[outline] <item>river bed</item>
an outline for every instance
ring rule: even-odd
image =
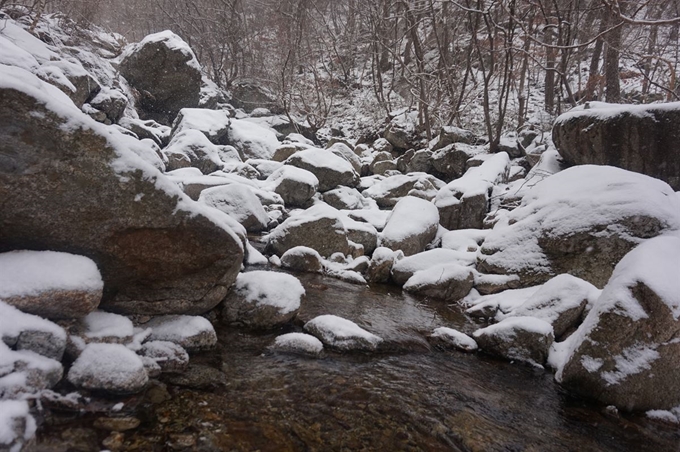
[[[612,413],[604,407],[566,395],[554,381],[552,373],[522,364],[506,362],[482,355],[432,349],[425,338],[435,327],[448,326],[469,333],[480,327],[453,305],[411,297],[396,287],[382,285],[362,286],[314,274],[297,274],[308,292],[295,323],[275,332],[257,333],[216,325],[219,339],[217,349],[192,356],[190,371],[180,376],[163,376],[160,382],[153,382],[145,394],[122,399],[92,398],[85,413],[54,410],[42,419],[36,451],[98,451],[102,449],[136,451],[192,450],[203,451],[385,451],[404,450],[421,451],[680,451],[680,431],[677,426],[658,423],[641,416]],[[349,319],[386,340],[376,354],[342,354],[327,350],[318,358],[270,352],[267,348],[278,334],[300,330],[304,322],[320,314],[335,314]],[[142,421],[137,428],[113,434],[96,419],[103,417],[135,417]],[[122,402],[124,407],[112,414],[111,407]]]

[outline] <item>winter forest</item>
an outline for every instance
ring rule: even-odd
[[[117,0],[0,0],[0,451],[510,451],[671,451],[680,443],[680,93],[676,78],[680,56],[680,0]]]

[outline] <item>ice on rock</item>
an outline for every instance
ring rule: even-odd
[[[149,380],[141,358],[135,353],[122,345],[118,344],[92,343],[87,346],[73,364],[67,376],[68,381],[78,387],[93,390],[101,390],[114,393],[128,394],[141,391]]]
[[[304,325],[305,330],[318,338],[325,344],[331,347],[344,351],[375,351],[383,340],[379,337],[365,330],[352,321],[333,315],[321,315],[311,320]]]
[[[323,349],[323,345],[321,341],[315,337],[311,335],[303,333],[288,333],[276,337],[274,344],[270,347],[272,350],[285,352],[298,353],[312,355],[317,355],[321,353]]]
[[[217,343],[217,337],[214,328],[210,322],[206,318],[198,316],[180,315],[168,315],[155,317],[142,326],[153,329],[149,339],[150,341],[166,341],[173,342],[181,346],[190,352],[211,348]]]
[[[452,348],[468,352],[476,351],[478,348],[476,341],[467,335],[457,330],[446,327],[440,327],[435,329],[429,337],[431,341],[448,348]]]

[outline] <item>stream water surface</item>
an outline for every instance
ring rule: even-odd
[[[215,350],[192,356],[190,371],[180,376],[165,376],[151,385],[146,394],[120,400],[102,399],[91,402],[85,412],[52,411],[44,420],[39,433],[37,451],[126,450],[135,451],[189,450],[206,451],[446,451],[680,451],[680,429],[638,416],[616,415],[599,406],[567,396],[554,382],[551,372],[484,356],[432,349],[425,338],[436,326],[449,326],[469,333],[480,327],[462,314],[458,307],[410,297],[396,287],[355,285],[314,274],[298,274],[308,293],[295,323],[279,331],[257,334],[217,325],[219,344]],[[335,314],[352,320],[386,340],[377,354],[342,354],[327,350],[318,358],[269,352],[268,348],[277,334],[301,330],[302,323],[320,314]],[[119,434],[97,426],[101,416],[135,417],[142,421],[138,427]],[[122,400],[124,407],[114,415],[106,411]]]

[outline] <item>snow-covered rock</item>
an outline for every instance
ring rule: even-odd
[[[255,329],[269,329],[288,322],[295,317],[299,309],[305,290],[297,278],[291,275],[284,273],[265,271],[253,271],[239,274],[234,286],[224,302],[222,313],[224,320],[229,323],[241,325]]]
[[[148,377],[142,361],[138,355],[124,346],[119,344],[92,343],[87,346],[73,364],[67,376],[68,381],[77,387],[92,390],[100,390],[118,394],[128,394],[140,392],[146,385],[148,381]]]
[[[366,198],[363,197],[359,191],[354,188],[344,187],[339,187],[337,188],[323,193],[323,199],[326,203],[339,210],[349,210],[362,209],[367,206]]]
[[[526,362],[533,365],[542,366],[546,363],[550,348],[554,340],[553,328],[550,324],[542,320],[531,317],[509,317],[503,321],[475,331],[473,336],[480,348],[485,352],[499,356],[509,360],[516,360]]]
[[[97,308],[101,300],[103,289],[103,282],[99,271],[95,263],[87,257],[60,252],[44,251],[13,251],[0,254],[0,300],[26,312],[53,319],[66,319],[82,317]]]
[[[271,159],[280,144],[276,136],[275,132],[270,129],[246,120],[232,119],[228,129],[228,138],[229,144],[235,147],[243,157],[244,160],[251,159]]]
[[[352,321],[333,315],[321,315],[311,320],[304,325],[305,330],[318,338],[329,347],[344,351],[375,351],[382,341],[381,338],[365,330]]]
[[[377,283],[387,283],[390,279],[392,269],[395,263],[404,257],[404,253],[401,251],[394,251],[385,247],[379,247],[374,250],[366,273],[366,277],[369,281]]]
[[[191,48],[178,36],[167,30],[146,36],[142,41],[126,48],[119,67],[121,73],[133,88],[142,94],[137,102],[137,107],[146,119],[152,119],[168,125],[173,121],[181,108],[197,107],[199,103],[202,78],[198,62]]]
[[[456,143],[445,146],[433,153],[430,160],[433,168],[440,177],[447,181],[451,181],[460,177],[465,173],[468,168],[467,163],[469,159],[483,151],[481,147],[470,146],[460,143]]]
[[[432,334],[428,338],[434,345],[444,348],[450,348],[467,352],[475,352],[478,348],[476,341],[467,335],[457,330],[446,327],[440,327],[433,330]]]
[[[423,296],[430,297],[452,302],[457,301],[465,297],[469,293],[473,286],[474,279],[473,270],[469,267],[456,263],[440,264],[415,272],[406,282],[403,286],[403,290]]]
[[[266,186],[271,190],[281,196],[286,206],[294,207],[298,207],[306,205],[317,191],[319,187],[319,181],[315,175],[308,171],[303,169],[288,165],[285,165],[274,171],[268,178]]]
[[[439,248],[426,251],[407,257],[396,262],[391,272],[393,281],[398,285],[402,285],[417,272],[429,269],[435,266],[456,263],[466,266],[472,264],[475,259],[474,254]]]
[[[519,275],[523,286],[541,283],[558,274],[569,273],[600,287],[605,285],[617,262],[638,243],[666,231],[680,229],[680,200],[669,186],[663,182],[646,176],[612,167],[584,165],[570,168],[544,179],[526,192],[519,207],[508,214],[505,220],[497,223],[487,237],[479,252],[477,268],[484,273]]]
[[[414,195],[418,192],[441,189],[446,184],[433,176],[423,173],[416,173],[408,175],[399,175],[388,177],[373,184],[365,189],[362,193],[363,196],[375,200],[380,208],[390,208],[395,206],[400,199],[407,196]]]
[[[570,347],[566,354],[565,366],[557,371],[556,379],[574,391],[626,410],[670,409],[680,405],[680,384],[677,365],[680,355],[680,238],[676,236],[662,236],[645,242],[628,253],[617,265],[610,280],[583,323],[570,339]]]
[[[1,301],[0,302],[0,341],[18,351],[29,351],[57,360],[61,360],[67,341],[67,334],[63,328],[50,321],[37,316],[25,313]]]
[[[323,345],[321,341],[315,337],[311,335],[303,333],[288,333],[276,337],[274,342],[270,347],[271,350],[279,352],[295,353],[315,356],[320,354],[323,350]]]
[[[560,154],[567,163],[579,165],[586,164],[609,165],[645,174],[665,181],[675,190],[680,190],[680,135],[675,125],[680,118],[680,102],[645,105],[633,105],[607,104],[599,102],[588,102],[588,108],[580,106],[558,117],[553,128],[553,139]]]
[[[37,429],[37,425],[34,417],[30,414],[28,402],[23,400],[0,400],[0,451],[17,452],[23,449],[28,442],[33,439]]]
[[[0,66],[0,153],[5,156],[0,164],[0,196],[3,200],[1,243],[20,243],[31,249],[75,249],[95,261],[111,295],[107,300],[108,307],[120,312],[136,313],[201,312],[212,308],[224,297],[242,262],[245,230],[225,214],[193,202],[174,184],[133,150],[156,153],[146,145],[112,127],[99,124],[80,111],[63,93],[24,70],[14,67]],[[30,143],[21,139],[22,133],[32,137]]]
[[[544,284],[537,292],[521,305],[511,311],[510,316],[528,316],[538,318],[547,322],[553,326],[555,337],[559,338],[579,323],[585,311],[587,306],[592,306],[599,296],[601,291],[591,284],[568,274],[563,274],[555,277]]]
[[[439,211],[441,225],[449,230],[470,228],[482,230],[484,218],[488,211],[490,193],[494,185],[506,181],[510,165],[509,156],[505,153],[501,152],[485,160],[481,166],[471,168],[461,177],[452,181],[439,191],[435,199],[435,204]]]
[[[227,185],[208,188],[202,191],[198,201],[217,209],[227,214],[243,226],[247,231],[252,232],[260,231],[267,228],[269,222],[269,218],[261,203],[258,198],[249,187],[241,184],[231,184]]]
[[[182,347],[175,343],[167,341],[150,341],[143,344],[139,352],[141,356],[152,360],[157,363],[160,368],[161,372],[175,373],[185,371],[189,364],[189,355]]]
[[[173,136],[185,130],[197,130],[204,134],[209,141],[217,145],[222,145],[226,144],[226,137],[230,121],[228,112],[223,110],[214,110],[198,108],[182,108],[176,118],[173,124],[172,131]]]
[[[204,174],[209,174],[223,168],[224,164],[219,157],[217,146],[210,142],[206,136],[201,131],[192,129],[186,129],[175,134],[167,147],[162,150],[163,154],[167,157],[167,162],[166,167],[169,172],[180,168],[193,167],[197,168]]]
[[[288,250],[297,246],[306,246],[314,249],[324,257],[328,257],[335,252],[340,252],[345,255],[349,254],[350,249],[345,230],[338,211],[323,203],[320,203],[287,219],[269,234],[266,251],[280,256]]]
[[[439,214],[434,204],[419,198],[408,196],[399,201],[394,208],[380,237],[380,245],[394,250],[401,250],[408,256],[421,252],[435,238],[439,223]]]
[[[453,126],[443,126],[441,129],[436,143],[432,149],[436,151],[437,150],[456,143],[461,143],[471,145],[475,143],[477,138],[473,132],[468,130]]]
[[[80,333],[85,342],[126,343],[131,341],[134,334],[134,327],[132,321],[126,317],[121,315],[101,311],[97,311],[91,313],[82,319]]]
[[[287,268],[291,270],[305,272],[321,272],[323,268],[323,259],[317,251],[311,248],[303,246],[297,246],[287,250],[281,257],[280,261],[282,267]]]
[[[359,176],[352,166],[348,161],[328,150],[312,148],[295,153],[285,161],[285,165],[291,165],[308,171],[314,174],[319,181],[319,190],[323,192],[331,190],[339,186],[356,187],[359,182]]]
[[[203,350],[211,348],[217,343],[217,337],[214,328],[210,322],[206,318],[198,316],[178,315],[168,315],[155,317],[143,325],[144,328],[151,328],[152,332],[148,339],[151,341],[168,341],[178,344],[189,352]]]

